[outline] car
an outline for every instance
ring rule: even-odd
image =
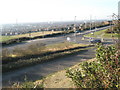
[[[94,39],[89,42],[94,44],[95,43],[102,43],[100,39]]]
[[[80,33],[80,31],[78,30],[74,31],[77,33]]]

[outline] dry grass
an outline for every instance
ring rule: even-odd
[[[66,73],[66,71],[64,70],[62,71],[60,71],[50,76],[46,77],[43,81],[44,81],[43,86],[46,88],[71,88],[76,87],[70,82],[73,81],[69,78],[67,78]]]
[[[30,34],[29,33],[25,34],[18,35],[10,36],[0,36],[0,42],[6,41],[12,39],[23,37],[31,37],[42,36],[49,34],[60,33],[64,32],[62,31],[44,31],[40,32],[34,32]],[[29,36],[29,35],[30,35],[31,36]]]
[[[68,42],[62,42],[64,43],[59,43],[52,45],[50,45],[46,46],[46,50],[51,51],[63,50],[66,49],[73,48],[81,46],[87,46],[89,45],[79,44]]]
[[[80,44],[76,45],[76,44],[74,45],[73,43],[65,42],[66,43],[55,44],[56,47],[53,47],[53,52],[51,52],[47,50],[48,49],[44,47],[44,48],[42,47],[39,52],[39,49],[37,53],[36,50],[32,50],[35,48],[33,47],[31,48],[30,46],[30,50],[26,50],[22,51],[20,50],[17,54],[15,51],[12,55],[7,52],[5,54],[3,58],[2,59],[3,65],[3,69],[4,71],[2,72],[5,72],[16,69],[34,65],[39,63],[51,60],[65,56],[74,54],[80,52],[84,51],[84,50],[88,48],[86,47],[90,45],[84,45],[84,46]],[[67,43],[69,44],[71,45],[68,45],[64,50],[63,46],[64,48]],[[58,48],[59,44],[61,47],[62,48]],[[71,48],[69,47],[73,47],[71,46],[76,47],[75,48]],[[21,56],[18,54],[19,52],[21,55]],[[79,46],[77,47],[74,46]],[[52,49],[50,50],[52,51]],[[50,46],[49,47],[50,49]],[[8,55],[10,56],[7,56]]]
[[[59,33],[63,31],[43,31],[41,32],[35,32],[31,33],[31,36],[29,36],[29,32],[28,34],[16,35],[12,37],[31,37],[42,36],[49,34]]]
[[[3,49],[2,52],[3,52],[2,55],[3,59],[5,57],[20,57],[28,55],[32,55],[41,54],[47,52],[51,52],[61,50],[70,49],[68,48],[73,48],[81,46],[88,46],[83,44],[78,44],[67,42],[62,42],[64,43],[60,43],[48,45],[45,46],[45,45],[41,43],[40,45],[39,43],[37,44],[30,45],[26,48],[21,48],[17,47],[15,48],[11,51],[10,51],[7,49]]]
[[[108,38],[112,38],[113,35],[115,39],[116,38],[120,37],[120,35],[119,35],[116,33],[112,34],[110,33],[106,33],[104,32],[108,30],[106,29],[99,31],[93,33],[95,34],[92,34],[90,33],[83,36],[88,37],[92,37],[99,38],[97,37]]]

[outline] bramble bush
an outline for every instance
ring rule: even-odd
[[[66,75],[70,78],[71,78],[74,83],[77,87],[84,88],[120,88],[120,50],[118,50],[114,47],[116,46],[104,46],[99,44],[98,46],[97,44],[96,57],[96,61],[88,62],[89,61],[83,62],[80,64],[79,63],[79,68],[75,69],[71,69],[67,70]]]

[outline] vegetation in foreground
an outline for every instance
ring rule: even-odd
[[[105,46],[99,45],[96,51],[96,61],[90,62],[82,62],[79,66],[79,68],[75,69],[69,69],[67,72],[67,76],[72,79],[72,80],[77,87],[84,88],[120,88],[120,50],[118,50],[113,46]]]

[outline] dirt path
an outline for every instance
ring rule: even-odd
[[[30,80],[33,81],[37,80],[43,77],[48,75],[49,74],[56,72],[60,70],[62,70],[69,67],[74,65],[78,63],[87,59],[91,59],[91,58],[95,57],[95,53],[94,48],[90,48],[86,51],[84,51],[76,55],[69,56],[62,58],[61,58],[47,62],[43,63],[33,66],[22,69],[17,70],[10,72],[4,73],[2,78],[3,80],[2,82],[3,86],[8,86],[12,84],[14,83],[12,82],[23,82],[26,78],[29,82]]]

